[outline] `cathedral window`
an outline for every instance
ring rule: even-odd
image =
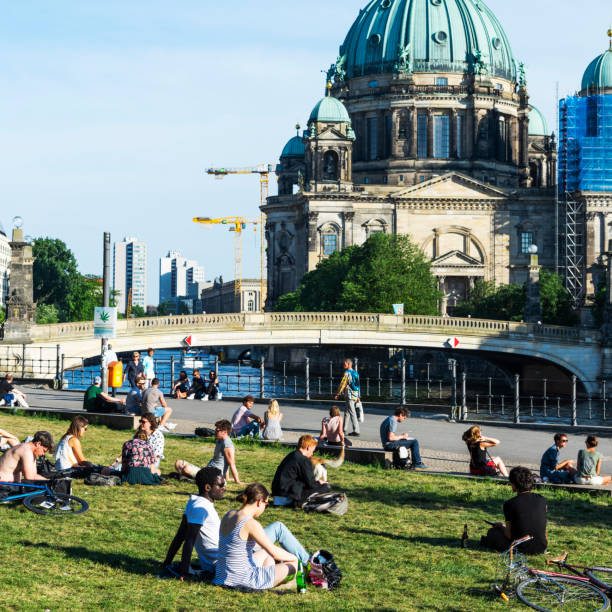
[[[436,85],[441,86],[447,86],[448,84],[448,78],[441,77],[437,77],[436,80]]]
[[[323,252],[324,256],[329,256],[338,250],[338,237],[336,233],[327,233],[323,235]]]
[[[417,154],[418,158],[427,158],[428,154],[428,117],[423,114],[418,116],[417,123]]]
[[[504,117],[500,117],[498,120],[497,158],[500,161],[507,161],[508,157],[508,125]]]
[[[408,118],[406,113],[402,113],[399,118],[398,139],[408,139],[409,127]]]
[[[525,254],[529,253],[529,248],[534,242],[534,233],[529,231],[523,231],[520,235],[520,244],[521,254]]]
[[[367,142],[367,160],[374,160],[378,158],[377,151],[378,147],[377,136],[377,117],[368,117],[367,120],[367,132],[366,136]]]
[[[449,148],[450,150],[450,132],[449,128],[450,126],[449,115],[434,115],[434,145],[433,158],[450,158]]]
[[[332,151],[328,151],[324,154],[323,163],[323,180],[331,180],[335,181],[339,179],[338,172],[338,156],[336,152]]]
[[[463,114],[458,114],[456,117],[456,145],[457,157],[460,159],[465,157],[464,130],[464,122],[465,118]]]

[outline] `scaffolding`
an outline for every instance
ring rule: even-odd
[[[612,95],[592,95],[584,97],[569,96],[559,102],[560,131],[559,154],[559,198],[561,203],[562,229],[561,253],[565,274],[565,285],[577,307],[582,305],[585,295],[586,260],[585,254],[586,240],[586,203],[580,192],[612,192],[612,99]]]

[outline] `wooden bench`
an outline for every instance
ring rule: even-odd
[[[34,415],[41,414],[39,415],[50,416],[64,420],[71,420],[77,415],[85,416],[91,425],[104,425],[112,429],[123,430],[132,430],[138,427],[139,416],[116,413],[95,413],[83,411],[36,408],[32,407],[28,408],[12,407],[2,406],[0,410],[12,413],[24,413]]]

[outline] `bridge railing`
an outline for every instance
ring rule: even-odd
[[[413,331],[443,330],[450,334],[498,336],[557,341],[586,342],[598,342],[601,334],[597,330],[558,326],[482,319],[413,315],[397,315],[372,313],[303,312],[245,313],[185,315],[119,320],[117,324],[117,335],[122,336],[136,335],[157,330],[183,328],[186,332],[200,329],[223,330],[249,330],[277,328],[345,328],[374,330]],[[80,322],[33,326],[32,339],[39,342],[44,341],[54,342],[74,338],[93,337],[93,322]]]

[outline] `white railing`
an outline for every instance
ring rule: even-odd
[[[258,329],[334,329],[339,327],[347,329],[374,331],[418,332],[437,331],[452,334],[505,337],[527,340],[532,339],[555,341],[586,342],[598,343],[600,339],[599,331],[559,326],[521,323],[494,320],[416,315],[394,315],[370,313],[308,312],[245,313],[185,315],[130,319],[118,321],[117,336],[134,336],[150,333],[162,333],[166,330],[175,330],[181,328],[190,333],[203,329],[219,331],[254,331]],[[33,326],[31,339],[36,342],[55,342],[93,336],[93,321]]]

